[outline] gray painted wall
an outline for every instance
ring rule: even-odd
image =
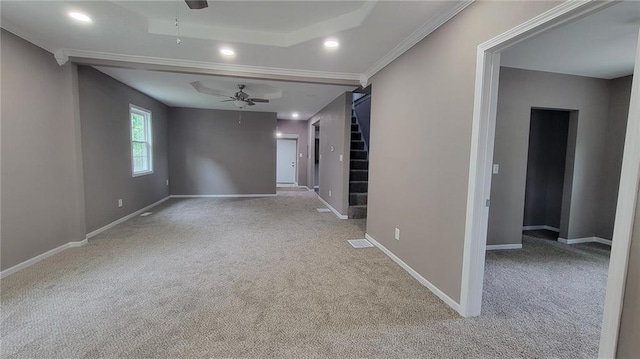
[[[374,238],[456,302],[460,296],[469,168],[477,45],[557,5],[557,2],[511,2],[479,1],[472,4],[379,72],[372,79],[371,136],[367,233]],[[394,230],[397,226],[401,231],[400,241],[394,240]]]
[[[531,226],[544,225],[559,228],[560,224],[564,182],[570,112],[566,111],[558,111],[533,109],[531,113],[527,165],[524,213],[523,226]]]
[[[82,129],[82,143],[84,166],[86,225],[87,232],[91,232],[140,209],[160,200],[169,194],[166,182],[168,178],[168,148],[167,133],[168,107],[160,102],[129,87],[91,67],[78,66],[79,106]],[[152,112],[153,167],[154,173],[132,178],[129,106],[131,104],[144,108]],[[118,199],[123,199],[123,207],[118,208]]]
[[[309,141],[308,134],[308,121],[294,120],[287,120],[277,119],[277,131],[278,131],[284,134],[294,134],[298,135],[298,152],[297,156],[298,160],[297,170],[298,174],[298,186],[308,186],[309,188],[313,188],[313,183],[308,183],[307,178],[309,155],[310,155],[308,141]],[[303,157],[299,157],[301,153]]]
[[[76,111],[77,93],[75,70],[70,63],[60,68],[51,54],[1,29],[1,84],[2,89],[1,106],[2,127],[1,138],[1,190],[2,194],[1,211],[1,270],[6,269],[71,241],[80,241],[85,238],[82,178],[79,123]]]
[[[184,108],[171,108],[169,126],[170,160],[170,191],[172,195],[209,195],[232,194],[276,194],[276,114],[261,112],[242,112],[242,118],[239,122],[240,111],[211,110]]]
[[[609,105],[609,84],[606,80],[501,67],[494,153],[494,163],[500,164],[500,173],[492,177],[491,200],[487,244],[502,244],[521,243],[524,206],[529,129],[532,108],[576,110],[578,116],[575,142],[569,140],[569,147],[576,150],[567,163],[568,176],[565,172],[565,195],[570,194],[570,198],[565,200],[563,211],[570,207],[570,212],[562,214],[563,220],[560,227],[560,236],[564,238],[577,238],[595,236],[600,210],[603,157]]]
[[[601,211],[597,231],[597,236],[604,238],[612,238],[616,209],[623,155],[631,92],[632,76],[621,77],[610,81],[610,98],[603,165],[603,170],[604,176],[600,201]]]
[[[351,93],[347,92],[338,97],[310,119],[308,125],[308,139],[315,139],[315,129],[313,124],[319,122],[320,126],[319,152],[321,156],[319,166],[319,196],[344,216],[348,213],[350,143]],[[315,167],[309,165],[310,179]],[[310,141],[313,145],[315,151],[315,141]],[[338,158],[343,154],[343,162]],[[331,196],[328,195],[331,190]]]

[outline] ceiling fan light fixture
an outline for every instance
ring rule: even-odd
[[[236,100],[233,102],[235,106],[241,109],[243,109],[246,105],[247,107],[247,102],[240,100]]]

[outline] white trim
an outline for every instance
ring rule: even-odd
[[[456,311],[460,313],[460,308],[459,304],[422,276],[407,264],[377,241],[372,237],[369,234],[365,233],[365,238],[379,249],[413,277],[421,284],[424,286],[437,296],[446,304]]]
[[[221,71],[226,73],[270,75],[320,79],[348,80],[349,81],[358,82],[361,74],[353,73],[331,72],[282,68],[244,65],[186,60],[156,57],[121,54],[63,48],[57,51],[67,58],[73,58],[73,60],[91,59],[96,60],[126,62],[125,63],[165,66],[181,68],[191,70],[195,69],[213,71]]]
[[[253,198],[274,197],[278,194],[219,194],[217,195],[170,195],[169,198]]]
[[[300,187],[297,182],[293,183],[278,183],[276,184],[276,188],[296,188]]]
[[[151,111],[139,106],[129,103],[129,127],[130,133],[131,163],[132,177],[139,177],[149,175],[154,173],[154,158],[153,151],[154,153],[153,138],[153,120],[152,122],[153,115]],[[143,142],[148,147],[149,157],[148,155],[149,167],[147,170],[143,170],[136,172],[135,169],[133,151],[133,142]],[[143,117],[145,121],[145,126],[147,141],[134,141],[133,138],[132,115],[136,114]]]
[[[490,195],[494,138],[495,134],[495,107],[497,103],[497,94],[500,59],[500,51],[535,35],[587,15],[605,7],[615,4],[615,2],[567,1],[479,45],[477,51],[476,72],[469,173],[463,261],[463,269],[461,285],[461,314],[466,317],[479,316],[481,311],[488,217],[488,208],[484,206]]]
[[[486,249],[487,251],[492,250],[505,250],[518,249],[522,249],[522,244],[500,244],[498,245],[486,245]]]
[[[154,207],[168,200],[172,196],[168,196],[154,203],[136,211],[128,215],[117,220],[102,227],[86,234],[86,239],[96,236],[96,235],[105,231],[115,226],[141,214]]]
[[[4,278],[8,276],[32,265],[49,257],[61,252],[69,248],[73,248],[82,246],[86,244],[89,240],[85,239],[81,241],[68,242],[62,245],[23,262],[4,270],[5,271],[0,272],[0,278]]]
[[[340,213],[326,201],[323,199],[318,195],[318,199],[328,208],[335,214],[338,219],[342,219],[343,220],[348,219],[348,216]]]
[[[612,246],[612,242],[613,241],[598,237],[585,237],[583,238],[568,239],[562,238],[558,238],[558,242],[565,244],[572,245],[570,244],[591,243],[600,243],[605,245]]]
[[[601,337],[600,336],[599,358],[615,357],[618,343],[618,336],[623,305],[630,250],[637,205],[638,183],[640,176],[640,76],[633,76],[631,97],[624,148],[622,168],[616,212],[612,247],[611,251]],[[640,74],[640,30],[636,53],[634,73]]]
[[[360,81],[363,87],[366,87],[369,79],[404,53],[434,31],[452,18],[472,3],[475,0],[467,0],[460,3],[456,6],[445,13],[438,13],[435,17],[431,18],[419,28],[412,33],[376,62],[360,76]]]
[[[523,226],[523,231],[536,230],[547,230],[555,232],[560,232],[560,229],[558,228],[545,225],[535,225],[531,226]]]

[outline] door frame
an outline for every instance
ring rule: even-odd
[[[283,183],[278,183],[276,179],[276,187],[298,187],[299,165],[299,159],[298,159],[300,151],[299,150],[299,134],[287,134],[283,133],[278,136],[276,140],[296,140],[295,167],[295,178],[293,184]],[[277,160],[276,162],[276,172],[277,170]],[[276,144],[277,147],[277,141]]]
[[[481,311],[490,195],[500,63],[500,53],[509,47],[541,33],[576,20],[618,3],[613,1],[604,2],[590,1],[567,1],[514,28],[479,45],[477,49],[476,75],[469,173],[460,305],[460,313],[466,317],[479,316]],[[613,238],[599,351],[599,357],[615,357],[626,276],[640,175],[640,78],[634,75],[631,97]],[[640,73],[640,43],[636,51],[635,74]]]

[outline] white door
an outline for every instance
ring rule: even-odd
[[[278,183],[294,184],[296,180],[296,164],[297,141],[295,140],[281,139],[277,141],[277,174],[276,179]]]

